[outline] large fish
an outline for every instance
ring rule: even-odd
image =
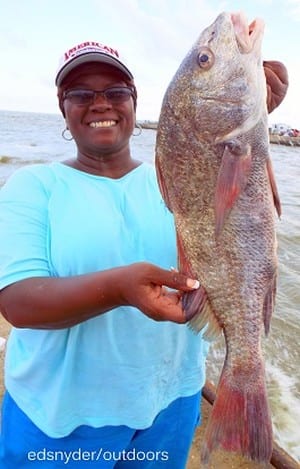
[[[207,463],[211,451],[219,446],[260,462],[269,461],[272,451],[272,426],[266,391],[264,363],[261,347],[262,331],[268,332],[275,299],[277,267],[275,225],[275,208],[280,215],[280,203],[270,160],[266,100],[266,85],[261,56],[264,22],[257,19],[249,26],[243,13],[221,13],[213,24],[204,30],[181,64],[165,93],[158,126],[156,149],[156,168],[161,191],[167,206],[173,212],[176,224],[180,270],[200,280],[202,286],[197,291],[183,295],[183,302],[187,317],[195,330],[205,328],[207,338],[213,338],[223,329],[226,345],[226,357],[205,439],[202,460]]]

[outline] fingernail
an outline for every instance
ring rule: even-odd
[[[190,279],[191,278],[187,279],[187,286],[190,288],[194,289],[198,289],[200,286],[200,282],[198,280]]]

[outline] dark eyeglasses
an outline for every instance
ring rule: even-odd
[[[130,97],[134,97],[134,92],[132,88],[126,87],[111,87],[103,90],[77,89],[66,90],[63,94],[63,100],[68,99],[72,104],[81,105],[88,105],[93,103],[98,95],[102,96],[109,102],[113,104],[120,104],[126,102]]]

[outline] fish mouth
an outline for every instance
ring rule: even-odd
[[[236,38],[237,43],[241,53],[247,54],[251,52],[255,47],[255,45],[260,37],[262,36],[264,29],[264,22],[261,18],[256,18],[249,26],[246,16],[241,12],[236,13],[231,13],[231,20]]]

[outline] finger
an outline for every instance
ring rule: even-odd
[[[159,314],[159,318],[158,320],[175,322],[180,324],[184,324],[186,322],[186,318],[183,310],[181,302],[175,303],[171,302],[167,304],[169,305],[160,305],[160,308],[155,312]]]
[[[186,275],[182,274],[175,270],[169,271],[161,270],[161,284],[173,289],[185,291],[189,291],[197,289],[200,287],[200,283],[197,279],[193,279],[186,276]]]
[[[180,294],[177,293],[179,292],[172,290],[168,290],[166,289],[163,293],[163,294],[167,300],[168,300],[170,304],[175,305],[179,305],[181,302],[181,298]]]

